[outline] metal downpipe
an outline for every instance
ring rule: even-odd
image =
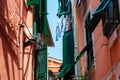
[[[19,50],[20,48],[19,53],[19,80],[23,80],[23,34],[24,26],[22,24],[22,19],[21,20],[19,17],[19,23],[20,27],[19,25],[20,29],[20,45]],[[23,0],[20,0],[20,12],[19,10],[20,16],[22,18],[23,16]]]
[[[19,59],[19,66],[20,76],[20,80],[23,80],[23,30],[24,26],[20,25],[20,46]]]

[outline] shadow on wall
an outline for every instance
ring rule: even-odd
[[[9,13],[8,6],[9,8],[8,3],[7,1],[9,0],[0,0],[1,7],[0,8],[0,41],[1,39],[0,43],[0,47],[2,48],[0,52],[0,54],[3,54],[3,57],[1,61],[3,61],[1,65],[3,68],[3,75],[1,74],[0,73],[0,80],[3,79],[13,80],[17,80],[16,77],[17,76],[18,76],[17,70],[19,70],[18,65],[19,67],[18,61],[18,57],[16,53],[17,51],[18,46],[15,45],[13,41],[17,39],[16,38],[15,30],[14,30],[12,25],[10,24],[9,23]],[[1,77],[2,76],[7,76],[7,78],[5,78]],[[16,0],[15,1],[16,3]]]
[[[28,80],[28,77],[31,77],[33,79],[33,76],[27,76],[27,75],[33,75],[31,72],[33,70],[33,59],[31,58],[31,56],[33,57],[35,55],[33,54],[33,47],[35,46],[32,44],[25,48],[27,50],[24,51],[24,61],[25,61],[25,65],[24,65],[24,74],[23,74],[23,80]],[[32,59],[32,60],[31,60]]]
[[[80,17],[81,18],[86,15],[86,13],[88,10],[89,4],[89,0],[85,0],[81,2],[81,5],[78,5],[76,8],[76,17],[79,18]]]
[[[2,46],[2,50],[1,48],[2,52],[0,54],[3,54],[5,63],[5,68],[7,69],[5,69],[7,73],[8,80],[10,80],[10,74],[13,74],[13,79],[14,80],[15,80],[15,76],[14,75],[17,73],[13,73],[16,71],[14,71],[15,67],[14,69],[14,63],[18,69],[18,64],[19,66],[18,61],[18,57],[15,53],[15,50],[17,49],[12,49],[11,46],[12,48],[12,43],[11,42],[7,36],[4,31],[6,31],[2,29],[0,25],[0,29],[1,35],[0,33],[1,44],[0,42],[1,45],[0,46]],[[12,71],[9,69],[12,68]],[[2,64],[1,66],[3,66]],[[11,62],[10,63],[10,61],[11,61]],[[10,73],[10,71],[11,71],[11,72]]]

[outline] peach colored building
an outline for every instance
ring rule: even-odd
[[[48,70],[50,70],[56,75],[58,75],[58,72],[62,63],[62,60],[57,59],[52,57],[48,57]]]
[[[35,57],[35,49],[36,49],[35,45],[36,45],[34,40],[29,42],[28,44],[24,44],[25,42],[26,41],[32,38],[33,36],[33,22],[34,18],[33,13],[33,6],[27,6],[27,0],[0,0],[1,7],[0,8],[0,80],[34,80],[34,67],[35,61],[34,63]],[[42,35],[42,40],[46,46],[53,44],[51,36],[50,30],[48,30],[48,36]],[[49,26],[48,24],[47,22],[47,26]],[[38,37],[36,36],[34,36],[34,37]],[[46,41],[47,39],[47,43]]]
[[[76,52],[79,53],[83,50],[86,45],[87,49],[83,56],[80,59],[77,64],[78,66],[78,76],[83,76],[84,79],[93,80],[120,80],[120,0],[76,0],[72,1],[72,10],[74,21],[74,33],[76,48]],[[92,42],[91,40],[92,37]]]
[[[25,57],[22,57],[22,63],[21,67],[19,63],[20,59],[20,42],[20,33],[22,22],[25,25],[29,26],[29,28],[32,28],[33,17],[32,15],[33,9],[31,8],[28,9],[26,5],[25,4],[25,0],[23,3],[22,9],[20,12],[20,0],[1,0],[0,3],[1,4],[0,11],[0,49],[1,47],[0,54],[0,80],[17,80],[21,79],[19,75],[21,74],[20,72],[20,68],[22,68],[23,78],[26,80],[31,80],[33,79],[32,74],[33,76],[32,57],[33,54],[31,54],[33,48],[29,46],[25,48],[24,49],[25,54],[23,56]],[[21,17],[19,17],[23,15],[25,16]],[[22,14],[20,13],[21,11],[22,13]],[[29,65],[27,64],[28,62],[29,64]],[[30,24],[27,23],[29,22]]]

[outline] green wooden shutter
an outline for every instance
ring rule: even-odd
[[[34,8],[34,20],[36,23],[36,29],[37,33],[40,33],[44,35],[48,35],[48,30],[47,26],[48,28],[47,14],[47,0],[39,0],[39,5],[35,5]]]
[[[35,61],[35,80],[47,80],[47,74],[48,76],[47,71],[47,47],[43,47],[45,48],[38,49],[36,52]]]
[[[27,5],[28,7],[32,5],[36,5],[39,4],[39,0],[27,0]]]
[[[47,24],[47,0],[40,0],[40,7],[39,11],[41,18],[41,24],[43,24],[39,27],[43,27],[42,34],[47,35],[48,34],[47,29],[48,24],[47,26],[48,22]]]
[[[63,38],[63,67],[69,66],[73,64],[74,62],[74,41],[73,34],[73,30],[68,30],[70,31],[65,32]],[[64,77],[65,80],[71,77],[71,75],[74,75],[74,68],[73,66],[71,70],[70,68],[70,70]]]
[[[92,15],[93,15],[92,19],[91,19],[89,24],[87,28],[88,28],[88,30],[92,33],[96,27],[99,22],[102,18],[103,13],[107,7],[111,0],[102,0],[95,10]]]

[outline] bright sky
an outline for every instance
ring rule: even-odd
[[[57,22],[57,15],[56,17],[58,6],[58,0],[47,0],[48,2],[47,9],[48,7],[48,17],[47,15],[49,23],[52,35],[55,46],[56,47],[49,47],[48,50],[48,56],[54,57],[55,58],[63,60],[62,59],[62,36],[57,42],[56,39],[56,28],[58,20]]]

